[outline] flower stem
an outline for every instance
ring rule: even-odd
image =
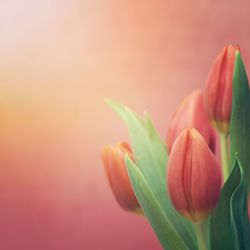
[[[220,139],[221,153],[221,157],[223,172],[224,180],[225,182],[229,175],[229,168],[228,151],[228,135],[223,133],[220,133]]]
[[[201,250],[209,250],[207,244],[206,238],[203,226],[203,223],[195,223],[194,225],[197,239],[198,243],[198,249]]]

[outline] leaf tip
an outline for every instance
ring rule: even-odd
[[[113,107],[111,106],[115,105],[115,101],[114,101],[111,99],[106,97],[105,96],[104,101],[107,105]]]
[[[244,64],[241,54],[239,50],[237,50],[235,54],[235,67],[236,69],[241,67],[242,68],[245,70]]]

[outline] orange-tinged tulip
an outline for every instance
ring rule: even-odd
[[[200,90],[196,90],[189,95],[183,100],[174,114],[170,123],[167,135],[167,141],[168,151],[170,152],[173,144],[175,140],[182,131],[186,128],[195,128],[204,138],[208,144],[211,150],[215,153],[216,145],[216,137],[215,132],[211,125],[204,108],[204,104],[203,95]]]
[[[130,147],[127,143],[123,142],[113,146],[107,146],[103,148],[102,155],[102,159],[107,177],[111,188],[114,195],[117,201],[122,208],[128,211],[132,211],[134,212],[141,213],[141,209],[136,197],[134,193],[130,182],[125,163],[125,157],[126,153],[133,161],[134,158]]]
[[[179,213],[186,217],[194,222],[200,222],[207,218],[213,210],[219,199],[221,186],[221,169],[214,155],[209,148],[205,140],[197,130],[193,129],[185,129],[178,137],[174,143],[168,160],[167,181],[169,194],[173,204]]]
[[[205,107],[209,117],[216,128],[219,132],[223,133],[228,134],[232,107],[232,94],[233,76],[235,60],[235,55],[239,48],[240,47],[230,45],[225,47],[217,57],[214,62],[211,68],[206,85],[204,96],[205,98]]]

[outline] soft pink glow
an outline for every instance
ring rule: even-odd
[[[127,104],[140,113],[145,109],[150,113],[163,138],[165,138],[169,120],[174,109],[185,96],[197,87],[203,88],[212,60],[225,44],[239,44],[247,67],[250,53],[249,40],[249,1],[197,1],[135,1],[95,0],[91,1],[69,0],[57,1],[11,0],[0,2],[0,118],[0,157],[1,161],[0,188],[0,237],[1,247],[5,250],[51,250],[114,249],[129,250],[148,249],[152,250],[161,249],[149,225],[143,218],[131,215],[121,210],[114,199],[110,190],[101,164],[100,151],[103,145],[114,143],[128,138],[127,131],[121,121],[103,102],[104,97],[113,98]]]

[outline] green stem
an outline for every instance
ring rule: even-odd
[[[203,223],[195,223],[194,225],[197,239],[198,243],[198,249],[201,250],[208,250],[208,249],[205,233],[203,227]]]
[[[223,169],[224,180],[225,182],[229,175],[229,166],[228,149],[228,135],[223,133],[220,133],[220,138],[221,154],[222,167]]]

